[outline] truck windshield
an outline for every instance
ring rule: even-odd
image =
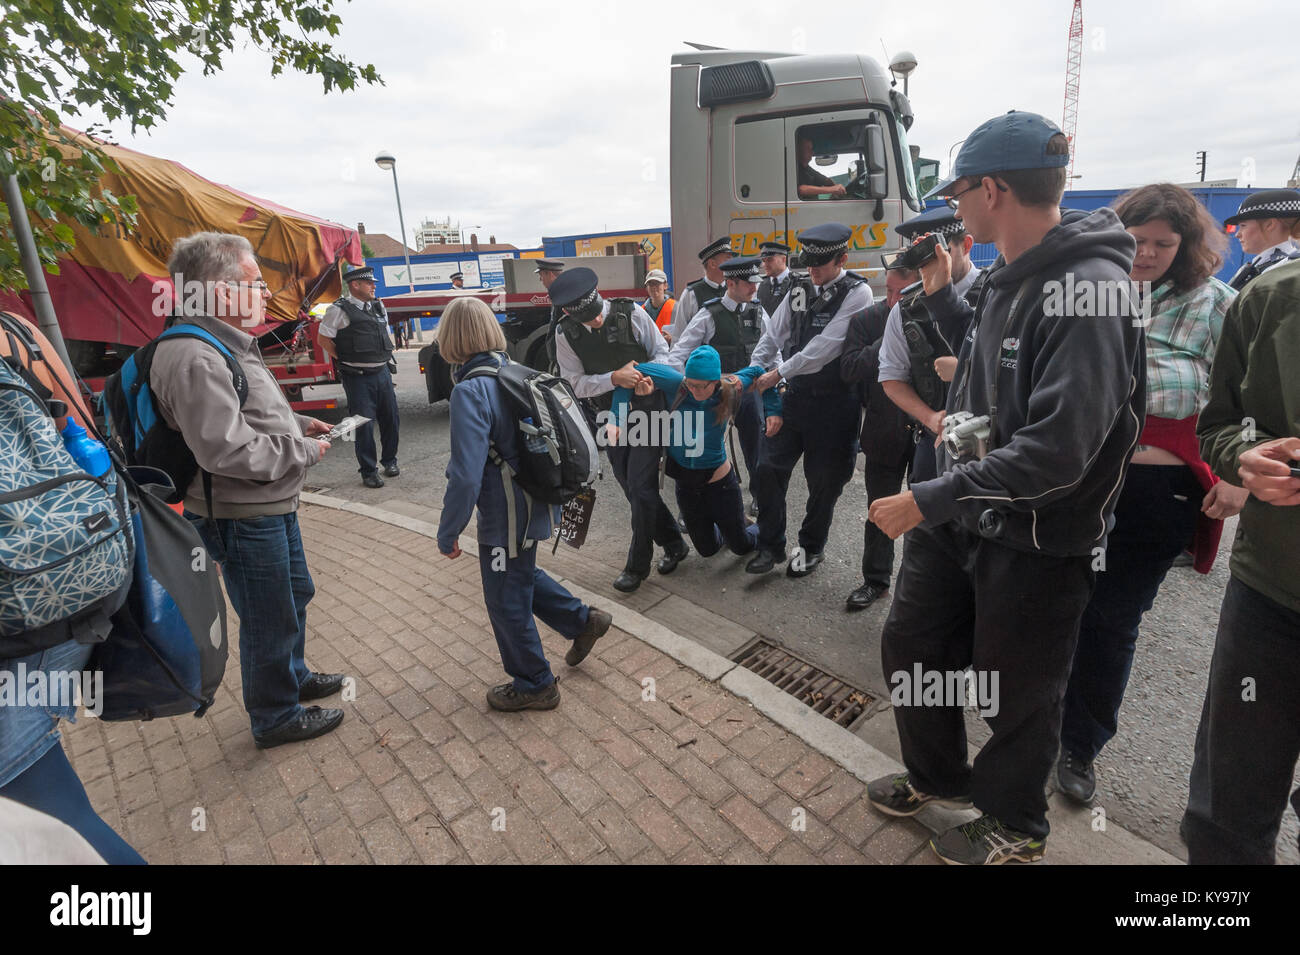
[[[907,132],[898,115],[894,113],[894,124],[898,142],[899,154],[899,164],[903,170],[904,196],[909,206],[915,211],[922,211],[923,205],[921,201],[911,160],[910,147],[907,138]]]

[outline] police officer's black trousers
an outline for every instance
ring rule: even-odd
[[[848,393],[816,396],[791,390],[786,395],[783,410],[783,426],[776,435],[764,439],[756,492],[759,508],[759,547],[782,554],[786,546],[786,496],[791,473],[801,456],[809,495],[805,516],[798,535],[799,546],[807,553],[821,553],[826,543],[836,501],[853,474],[861,404]]]
[[[909,485],[938,478],[938,451],[935,446],[936,435],[922,427],[916,426],[912,430],[913,436],[919,435],[919,440],[915,441],[908,481]]]
[[[381,367],[364,375],[340,368],[340,375],[347,399],[349,414],[362,416],[372,419],[353,432],[360,473],[364,476],[377,472],[377,462],[373,423],[378,425],[383,454],[379,459],[385,465],[396,464],[398,447],[398,413],[394,383],[387,366]]]
[[[611,468],[631,507],[632,533],[625,570],[642,577],[649,576],[654,544],[666,547],[683,544],[683,539],[677,523],[661,498],[658,482],[660,457],[664,450],[660,447],[629,447],[623,445],[607,448]]]
[[[894,541],[885,534],[869,519],[865,522],[862,573],[864,583],[888,589],[892,578],[894,555]],[[868,506],[878,499],[898,494],[912,459],[912,447],[905,444],[895,461],[880,460],[869,457],[865,459],[864,476]]]
[[[748,478],[748,486],[751,494],[756,493],[755,485],[757,472],[761,458],[761,445],[765,425],[760,394],[756,391],[748,391],[743,395],[734,419],[734,426],[739,439],[740,448]]]
[[[916,790],[942,797],[970,797],[977,809],[1038,838],[1047,835],[1045,786],[1057,755],[1064,695],[1082,616],[1095,584],[1090,555],[1062,558],[1022,552],[968,533],[952,522],[937,528],[917,527],[906,534],[900,575],[882,638],[882,667],[893,698],[904,763]],[[973,667],[978,684],[992,692],[980,702],[993,735],[969,764],[962,699],[943,706],[923,697],[918,682]],[[900,699],[899,686],[913,690]]]

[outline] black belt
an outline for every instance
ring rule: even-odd
[[[353,366],[340,362],[338,366],[341,374],[358,375],[367,375],[376,374],[382,370],[388,369],[387,363],[371,368],[361,368]]]

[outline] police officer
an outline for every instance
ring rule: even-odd
[[[1224,220],[1226,225],[1236,225],[1238,238],[1245,253],[1253,258],[1242,266],[1229,282],[1233,289],[1240,291],[1252,280],[1269,269],[1300,257],[1300,245],[1295,240],[1300,237],[1300,191],[1289,189],[1259,191],[1250,195],[1242,203],[1237,213]]]
[[[757,300],[768,316],[773,315],[777,307],[788,291],[793,280],[793,274],[788,265],[789,248],[786,244],[774,241],[766,241],[760,245],[760,255],[764,277],[758,285]]]
[[[377,464],[382,463],[385,476],[395,477],[400,474],[397,459],[399,422],[394,382],[391,374],[396,368],[385,308],[375,295],[376,284],[372,268],[364,267],[347,271],[342,278],[350,292],[330,306],[321,322],[318,334],[322,349],[335,360],[346,395],[350,414],[372,418],[354,432],[356,454],[364,485],[368,488],[381,488],[385,482],[378,472]],[[373,424],[378,424],[382,453],[377,463]]]
[[[805,516],[799,532],[799,548],[787,568],[787,577],[804,577],[821,563],[836,500],[852,475],[861,404],[840,375],[839,361],[851,315],[871,305],[873,296],[864,278],[844,270],[851,229],[839,223],[826,223],[806,229],[798,236],[810,274],[798,277],[770,320],[768,330],[753,351],[752,362],[769,369],[756,382],[759,392],[786,380],[783,421],[769,420],[758,476],[760,551],[745,568],[749,573],[765,573],[786,556],[786,494],[792,469],[802,455],[809,494]]]
[[[730,236],[724,236],[714,240],[698,252],[698,256],[705,270],[705,276],[689,283],[678,298],[673,314],[671,337],[673,341],[679,340],[686,326],[706,302],[722,295],[725,290],[724,279],[720,265],[732,256]]]
[[[904,269],[890,269],[886,276],[886,298],[851,316],[840,364],[841,378],[856,389],[864,410],[859,442],[864,458],[864,479],[869,502],[898,493],[916,450],[908,418],[886,395],[878,380],[880,346],[888,316],[900,298],[902,291],[920,278],[919,273]],[[847,597],[845,609],[851,612],[866,609],[889,590],[893,571],[894,542],[872,522],[865,521],[862,564],[862,584]]]
[[[644,378],[633,366],[639,362],[663,362],[668,356],[667,345],[646,312],[629,299],[603,300],[598,291],[596,273],[588,268],[576,268],[561,274],[549,288],[552,301],[564,313],[556,333],[556,353],[559,370],[580,399],[586,399],[589,422],[599,437],[606,429],[598,425],[597,412],[611,410],[614,387],[634,388]],[[636,430],[629,426],[620,444],[606,448],[613,471],[629,502],[632,516],[632,536],[625,568],[612,585],[621,592],[632,593],[649,574],[655,542],[666,550],[658,565],[660,574],[671,573],[690,551],[676,523],[660,496],[658,482],[660,457],[664,449],[658,444],[630,446],[625,442]],[[632,398],[631,412],[665,411],[662,391]],[[642,427],[641,434],[656,430]]]
[[[934,443],[941,427],[948,388],[934,367],[935,359],[956,355],[966,332],[965,327],[940,329],[931,321],[923,303],[924,291],[919,281],[905,289],[887,319],[879,353],[879,379],[889,399],[910,416],[915,452],[909,480],[913,483],[938,476]],[[895,232],[907,239],[916,240],[928,233],[935,233],[945,241],[952,260],[952,285],[959,296],[966,296],[973,306],[978,293],[975,283],[980,271],[973,267],[969,255],[973,242],[951,208],[945,205],[929,211],[895,227]]]
[[[536,261],[535,272],[544,289],[549,293],[551,286],[564,269],[564,263],[556,260],[540,259]],[[555,332],[562,315],[560,308],[552,303],[550,317],[545,346],[550,369],[552,374],[556,374],[555,347]]]
[[[768,317],[762,306],[753,300],[757,283],[762,273],[759,257],[750,256],[726,260],[721,267],[725,283],[725,294],[707,302],[694,316],[671,348],[667,362],[681,371],[695,348],[703,344],[711,345],[719,354],[722,375],[731,374],[750,365],[751,354],[767,329]],[[749,390],[744,394],[736,413],[735,422],[748,475],[751,495],[755,493],[754,482],[759,463],[764,419],[759,391]]]
[[[452,274],[450,277],[453,289],[464,289],[464,278],[463,273],[458,271]]]

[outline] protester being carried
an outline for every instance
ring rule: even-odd
[[[725,544],[736,554],[748,554],[755,548],[758,534],[756,525],[747,525],[739,481],[725,446],[726,433],[740,406],[744,392],[764,371],[759,365],[749,365],[722,379],[719,353],[710,345],[700,345],[692,351],[684,366],[684,375],[668,365],[650,362],[636,364],[636,370],[646,378],[633,389],[622,387],[615,389],[611,423],[607,425],[611,445],[621,440],[619,423],[627,420],[630,395],[649,395],[654,389],[663,392],[669,405],[671,434],[665,472],[675,480],[677,501],[692,541],[701,556],[712,556]],[[775,388],[763,394],[765,417],[779,421],[782,407]]]

